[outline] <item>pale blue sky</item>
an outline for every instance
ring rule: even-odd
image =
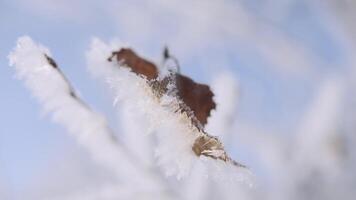
[[[145,23],[144,18],[131,22],[139,25],[146,24],[144,28],[130,27],[130,20],[114,14],[114,8],[121,5],[110,1],[72,1],[77,3],[70,4],[71,1],[64,1],[56,6],[56,1],[49,3],[41,0],[29,1],[21,1],[1,0],[0,5],[0,90],[2,94],[0,100],[0,179],[9,193],[23,192],[52,162],[59,161],[56,157],[64,150],[71,152],[78,148],[73,140],[65,134],[63,128],[53,124],[45,117],[41,117],[40,107],[20,81],[14,79],[14,70],[8,66],[7,56],[19,36],[28,35],[38,42],[48,47],[59,65],[85,100],[98,110],[108,115],[111,123],[115,124],[111,101],[109,96],[99,83],[92,79],[86,69],[84,56],[93,35],[108,41],[112,38],[119,38],[129,43],[141,53],[158,61],[163,44],[168,44],[181,62],[183,72],[202,82],[209,83],[218,71],[229,70],[239,78],[241,90],[238,119],[278,133],[287,134],[298,126],[299,121],[312,97],[316,86],[326,76],[333,74],[341,74],[348,70],[344,64],[342,45],[328,31],[319,13],[313,13],[304,1],[293,1],[286,15],[274,16],[272,11],[263,9],[258,0],[248,4],[244,1],[248,11],[255,19],[246,23],[257,23],[255,37],[238,38],[240,33],[232,31],[227,33],[210,31],[215,26],[208,24],[195,24],[185,27],[185,22],[168,21],[164,18],[180,18],[179,10],[171,17],[168,9],[167,13],[149,7],[146,14],[152,12],[152,21]],[[316,64],[311,67],[298,66],[291,63],[291,68],[287,67],[288,61],[276,67],[264,57],[266,53],[260,53],[254,41],[260,39],[263,47],[271,47],[271,51],[275,51],[273,41],[266,43],[262,40],[279,39],[263,35],[273,35],[276,30],[302,46],[312,53],[311,63]],[[132,4],[120,2],[122,6],[128,6],[126,11],[140,6],[135,0]],[[239,29],[239,21],[232,21],[224,27]],[[192,30],[197,35],[190,37],[188,29],[195,26],[197,30]],[[280,57],[287,57],[282,48]],[[206,66],[207,62],[217,66]],[[266,23],[270,29],[263,29]],[[176,44],[182,42],[186,37],[185,44]],[[236,5],[227,0],[227,4]],[[136,28],[138,33],[131,33]],[[117,12],[123,12],[121,7]],[[190,50],[185,54],[185,48]]]

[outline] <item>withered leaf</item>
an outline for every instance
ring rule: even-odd
[[[193,112],[195,116],[200,122],[204,126],[206,123],[212,109],[215,109],[216,105],[213,99],[214,94],[210,89],[210,87],[204,84],[200,84],[195,82],[191,79],[178,73],[175,75],[178,92],[178,96]],[[158,68],[151,62],[137,55],[132,49],[123,48],[118,51],[113,52],[111,57],[107,60],[111,61],[114,58],[125,66],[129,67],[134,73],[145,76],[148,80],[152,81],[158,77]]]
[[[148,80],[156,79],[158,76],[158,70],[156,66],[151,62],[138,56],[133,50],[127,48],[123,48],[118,51],[112,53],[112,56],[107,60],[112,61],[113,57],[114,58],[118,61],[123,62],[124,65],[131,68],[131,70],[137,74],[143,75],[147,77]]]

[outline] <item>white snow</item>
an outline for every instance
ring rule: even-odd
[[[125,180],[126,184],[137,187],[156,188],[158,181],[154,174],[148,173],[143,166],[138,165],[133,155],[120,143],[116,140],[108,126],[105,118],[101,115],[93,111],[81,102],[74,98],[70,94],[70,87],[66,81],[57,70],[48,64],[44,54],[51,55],[49,50],[40,45],[35,44],[29,37],[25,36],[18,39],[17,46],[9,56],[11,66],[15,67],[18,78],[24,81],[26,86],[39,101],[43,107],[46,113],[51,114],[53,121],[65,127],[73,138],[74,138],[90,152],[95,161],[112,171],[116,175],[118,179]],[[164,188],[161,184],[159,188]]]

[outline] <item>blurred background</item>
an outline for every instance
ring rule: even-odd
[[[18,37],[28,35],[49,48],[57,62],[82,97],[96,110],[106,115],[112,127],[120,132],[110,93],[87,72],[85,54],[93,36],[108,41],[115,38],[130,44],[139,54],[159,63],[163,47],[167,45],[180,62],[182,72],[199,82],[210,84],[221,74],[227,74],[238,82],[238,100],[232,103],[238,107],[233,110],[232,128],[228,136],[223,138],[232,157],[249,166],[258,179],[258,190],[250,192],[249,198],[284,199],[351,199],[356,193],[355,151],[356,105],[356,45],[356,2],[351,0],[276,0],[174,1],[154,0],[150,1],[80,0],[0,0],[0,7],[0,107],[0,199],[47,199],[99,186],[110,181],[110,174],[91,160],[87,152],[70,137],[62,127],[52,123],[42,114],[40,105],[14,76],[14,69],[9,67],[7,56],[13,48]]]

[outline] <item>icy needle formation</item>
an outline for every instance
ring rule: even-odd
[[[112,54],[107,60],[112,62],[114,60],[121,66],[129,68],[133,72],[147,81],[154,95],[161,101],[163,96],[175,97],[178,101],[178,105],[175,112],[184,114],[189,117],[192,127],[196,129],[199,134],[192,145],[193,152],[198,156],[204,156],[225,161],[239,167],[245,167],[245,166],[233,160],[229,157],[224,149],[223,145],[217,138],[208,134],[203,130],[212,109],[215,109],[216,105],[213,99],[213,94],[208,85],[196,83],[191,79],[179,73],[179,65],[176,68],[169,66],[168,73],[161,77],[157,67],[151,62],[137,55],[132,49],[126,48],[121,48],[120,50],[112,52]],[[167,49],[164,50],[164,57],[165,61],[169,61],[170,57]],[[175,58],[171,58],[177,63]]]

